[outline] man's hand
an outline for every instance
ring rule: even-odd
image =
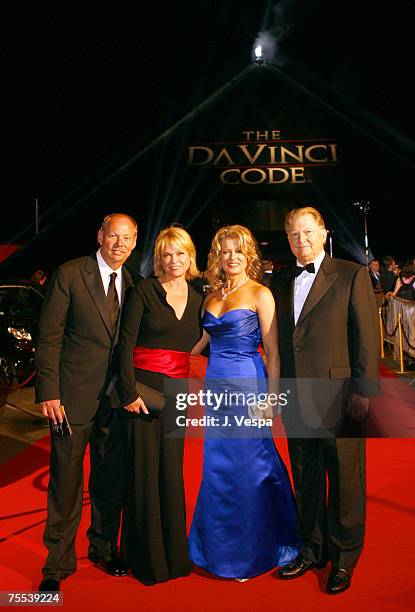
[[[49,400],[39,403],[39,407],[41,414],[45,417],[50,418],[55,425],[57,422],[62,423],[63,419],[61,408],[60,410],[61,403],[60,399],[55,399],[53,400]]]
[[[143,400],[139,397],[135,400],[135,401],[123,407],[126,411],[135,413],[140,414],[138,413],[142,412],[146,414],[150,414]]]
[[[352,420],[357,421],[362,421],[367,417],[369,409],[369,399],[354,393],[352,393],[349,402],[349,406],[347,412]]]

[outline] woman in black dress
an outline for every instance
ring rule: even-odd
[[[140,281],[130,298],[122,319],[119,342],[120,373],[117,385],[124,410],[123,422],[126,436],[126,494],[121,541],[121,556],[135,577],[147,585],[187,575],[190,571],[185,528],[185,507],[182,465],[183,461],[184,431],[178,431],[176,424],[177,413],[174,396],[169,397],[166,377],[187,378],[190,350],[200,337],[199,316],[202,298],[187,282],[198,275],[195,248],[189,235],[182,228],[172,227],[162,231],[156,239],[154,258],[155,278]],[[135,389],[136,380],[168,394],[166,404],[159,418],[152,418],[147,412],[147,408]]]

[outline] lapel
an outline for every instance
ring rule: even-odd
[[[121,312],[128,289],[132,287],[133,283],[131,275],[123,264],[122,271],[122,284],[121,297],[120,314],[118,317],[116,328],[113,339],[113,348],[117,344],[118,340],[121,320]]]
[[[277,275],[276,282],[273,287],[277,306],[279,320],[286,325],[289,320],[290,326],[294,329],[294,275],[293,271],[294,265],[286,268]]]
[[[122,271],[122,288],[121,303],[121,307],[123,306],[126,293],[127,289],[129,289],[133,284],[132,278],[131,275],[124,265],[123,264]]]
[[[80,270],[87,289],[92,299],[96,306],[106,328],[110,337],[112,338],[112,328],[108,306],[101,276],[95,254],[87,256],[84,268]],[[123,284],[123,294],[124,292],[124,282]]]
[[[339,275],[335,262],[326,254],[307,297],[297,322],[297,328],[319,302],[328,290],[337,279]]]

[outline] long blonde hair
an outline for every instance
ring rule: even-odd
[[[225,239],[231,239],[237,248],[240,248],[247,260],[247,266],[246,273],[249,278],[258,281],[262,278],[262,265],[257,242],[248,228],[240,225],[230,225],[222,228],[217,231],[212,241],[211,248],[208,257],[208,264],[206,272],[206,276],[212,289],[217,291],[226,281],[226,277],[222,267],[221,261],[222,243]]]
[[[186,280],[191,280],[200,275],[196,262],[196,250],[193,242],[189,234],[183,228],[174,226],[163,229],[158,235],[155,242],[154,251],[154,275],[161,278],[163,274],[162,259],[162,254],[167,245],[171,244],[177,246],[185,251],[189,255],[190,261],[190,265],[185,276]]]

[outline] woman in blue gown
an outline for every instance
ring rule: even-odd
[[[257,244],[250,231],[242,226],[234,225],[220,229],[215,235],[209,255],[207,276],[214,291],[206,298],[202,323],[204,328],[203,338],[193,349],[194,354],[199,353],[210,339],[210,354],[204,391],[210,391],[210,401],[206,407],[208,427],[205,432],[203,476],[189,536],[189,557],[196,565],[215,575],[240,580],[258,575],[275,567],[286,565],[298,555],[299,543],[296,528],[296,509],[287,471],[276,449],[269,428],[278,391],[279,363],[274,299],[269,289],[259,283],[261,267]],[[261,340],[267,363],[267,370],[258,349]]]

